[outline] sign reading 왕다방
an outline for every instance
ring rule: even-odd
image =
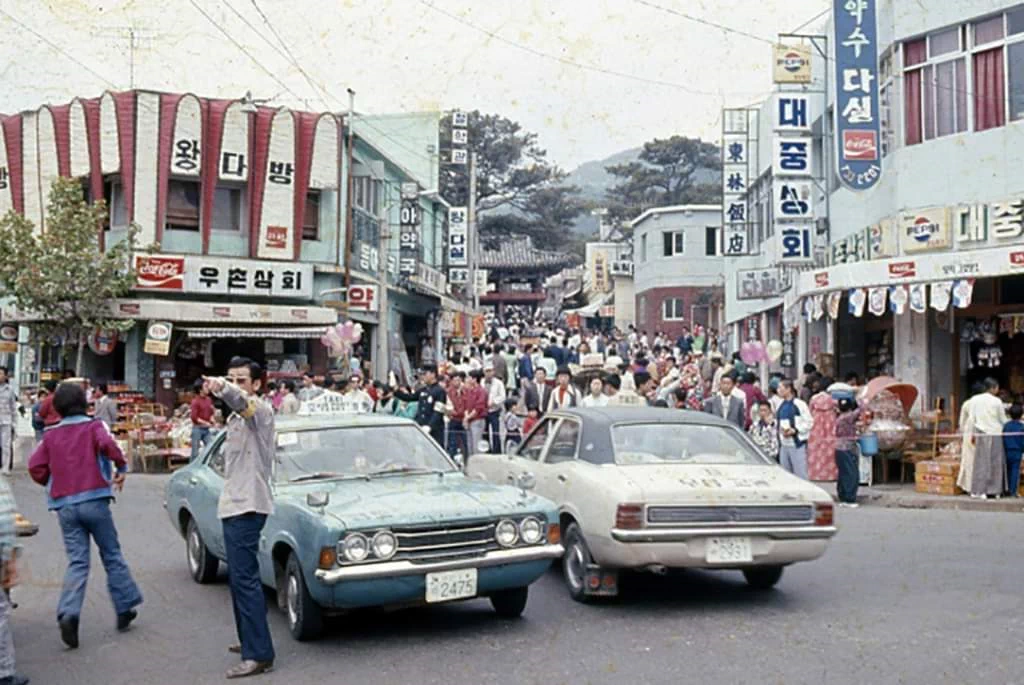
[[[834,0],[833,6],[836,83],[836,102],[834,114],[836,120],[837,170],[841,181],[852,190],[866,190],[875,185],[879,179],[881,172],[877,37],[876,26],[876,0]]]

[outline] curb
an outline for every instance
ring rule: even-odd
[[[962,496],[927,498],[912,495],[879,493],[870,493],[857,498],[862,503],[869,506],[884,508],[924,510],[928,509],[1003,513],[1024,513],[1024,499],[1014,498],[1006,498],[998,500],[975,500],[966,495]]]

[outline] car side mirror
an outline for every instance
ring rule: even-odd
[[[328,492],[312,492],[307,494],[306,499],[307,506],[314,508],[320,508],[325,507],[329,504],[330,496]]]

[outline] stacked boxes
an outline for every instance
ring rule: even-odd
[[[921,461],[916,464],[915,483],[915,492],[942,495],[959,495],[964,492],[955,484],[961,467],[959,461]]]

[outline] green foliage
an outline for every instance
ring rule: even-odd
[[[698,182],[697,174],[702,170],[716,170],[720,164],[719,148],[713,144],[677,135],[666,139],[658,139],[645,143],[638,161],[606,167],[606,171],[622,180],[608,191],[609,211],[613,218],[625,221],[634,218],[651,207],[691,204],[716,204],[721,202],[721,191],[719,185]]]
[[[41,321],[32,323],[33,334],[38,340],[60,336],[73,346],[97,328],[123,331],[132,327],[133,322],[112,318],[108,305],[110,299],[128,295],[135,281],[135,273],[129,265],[138,230],[136,226],[129,227],[125,240],[101,250],[98,240],[99,231],[107,219],[107,208],[102,200],[90,205],[84,198],[82,184],[76,179],[59,179],[53,183],[46,212],[45,231],[40,234],[30,220],[12,211],[0,219],[0,298],[12,299],[19,309],[39,315]]]

